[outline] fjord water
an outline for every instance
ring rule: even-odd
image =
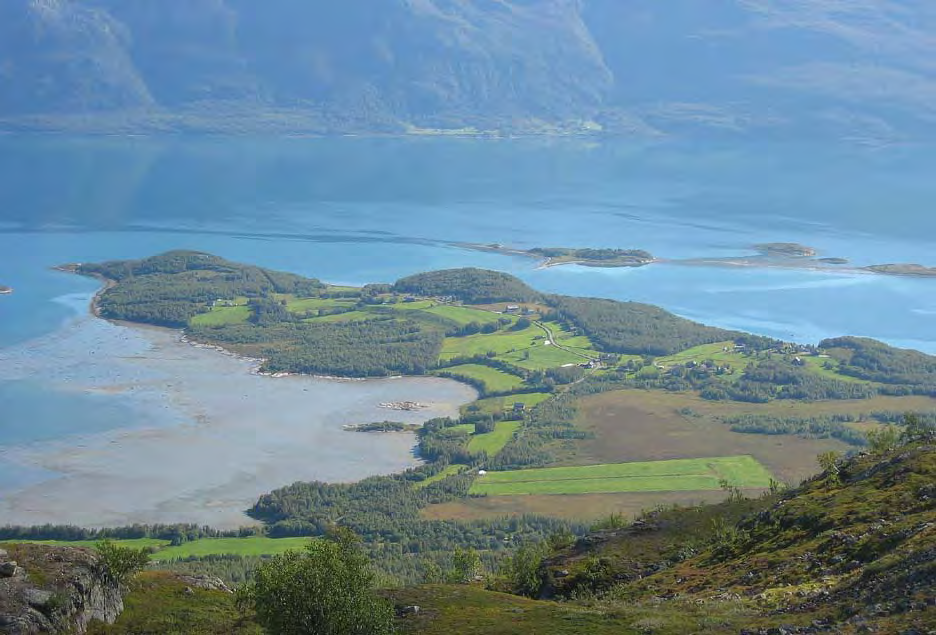
[[[202,382],[198,391],[184,390],[171,380],[207,373],[247,373],[246,368],[214,367],[210,351],[180,371],[171,360],[186,357],[160,336],[102,323],[86,315],[96,282],[49,270],[58,263],[141,257],[176,247],[209,251],[228,258],[301,273],[337,283],[388,282],[417,271],[473,265],[507,271],[546,291],[646,301],[703,322],[806,342],[849,333],[936,353],[936,280],[837,272],[660,265],[635,270],[571,268],[537,270],[535,261],[463,249],[458,242],[501,243],[519,247],[578,246],[646,248],[662,258],[737,256],[760,242],[790,241],[817,247],[824,256],[845,256],[858,265],[905,262],[936,265],[935,154],[925,147],[733,142],[623,142],[596,144],[573,140],[340,139],[268,138],[77,139],[0,138],[0,282],[17,290],[0,301],[0,497],[12,500],[26,489],[89,473],[89,461],[65,459],[76,445],[93,450],[116,434],[137,434],[121,448],[138,458],[148,452],[140,434],[198,424],[197,411],[219,426],[229,414],[217,401],[226,383]],[[273,474],[284,483],[300,478],[350,479],[412,463],[410,444],[371,436],[354,460],[334,450],[352,435],[329,436],[327,446],[310,448],[307,466]],[[280,411],[335,412],[315,405],[337,396],[309,383],[276,390]],[[397,394],[417,393],[450,409],[471,396],[440,383],[413,382]],[[378,383],[355,382],[337,404],[374,402],[383,389]],[[151,510],[122,509],[119,497],[109,502],[113,519],[167,519]],[[315,419],[314,426],[341,428],[334,414]],[[243,503],[219,481],[201,489],[222,491],[237,504]],[[261,423],[248,417],[236,425],[257,427],[262,437]],[[190,465],[180,472],[195,481],[197,470]],[[295,420],[279,433],[298,434]],[[176,500],[169,507],[182,514],[187,508]],[[53,495],[44,507],[63,506]],[[51,517],[23,512],[20,519]],[[246,433],[233,443],[249,446]],[[189,492],[191,500],[215,499]]]

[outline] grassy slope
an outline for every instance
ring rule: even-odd
[[[476,364],[464,364],[445,369],[445,372],[450,373],[454,376],[461,376],[482,381],[485,385],[488,391],[495,392],[507,392],[519,389],[523,386],[523,379],[515,375],[511,374],[489,367]]]
[[[251,309],[247,306],[223,307],[219,306],[213,308],[210,312],[197,315],[191,319],[191,324],[197,326],[218,326],[234,324],[239,324],[247,322],[251,315]]]
[[[234,603],[234,596],[228,593],[196,589],[190,594],[186,592],[186,584],[171,574],[163,572],[147,572],[138,576],[132,585],[132,591],[125,599],[125,610],[114,625],[109,626],[93,621],[88,631],[88,635],[262,635],[262,629],[248,618],[242,617]]]
[[[444,359],[476,355],[481,355],[491,352],[501,355],[513,351],[525,350],[535,346],[542,346],[545,336],[542,330],[534,326],[518,331],[508,330],[490,334],[480,334],[463,337],[452,337],[446,339],[441,356]]]
[[[651,633],[681,635],[696,633],[782,632],[855,633],[930,632],[936,623],[936,604],[932,601],[936,567],[936,446],[899,450],[883,457],[862,456],[840,466],[840,481],[824,475],[783,496],[721,503],[714,506],[663,510],[647,515],[639,525],[597,533],[548,559],[541,570],[549,596],[581,598],[557,604],[514,597],[470,587],[427,586],[393,592],[398,601],[422,606],[418,617],[404,621],[405,632],[415,635],[458,633],[529,635],[543,633]],[[729,528],[741,519],[735,531],[719,536],[714,532],[714,519],[722,517]],[[599,599],[590,599],[589,590],[603,594]]]
[[[418,616],[400,620],[403,634],[434,635],[517,635],[521,634],[554,635],[624,635],[642,632],[637,629],[624,629],[626,622],[600,609],[582,607],[566,603],[543,602],[501,593],[490,592],[474,586],[451,586],[433,585],[393,591],[390,595],[399,604],[421,606]]]
[[[417,489],[421,489],[433,483],[438,482],[450,476],[460,473],[465,470],[468,466],[457,464],[449,465],[438,473],[424,480],[419,482],[413,486]]]
[[[473,435],[468,446],[469,451],[474,452],[486,452],[489,456],[493,456],[500,452],[509,442],[522,425],[522,422],[510,421],[497,422],[495,431],[478,435]]]

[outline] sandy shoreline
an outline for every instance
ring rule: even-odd
[[[100,433],[77,433],[50,441],[0,446],[0,475],[37,474],[26,484],[0,483],[0,519],[11,524],[72,524],[86,526],[190,522],[231,529],[252,522],[243,512],[262,494],[298,480],[351,481],[371,475],[396,472],[416,464],[413,434],[378,435],[350,434],[343,425],[386,419],[381,403],[414,401],[429,405],[426,410],[393,413],[402,422],[416,424],[433,417],[457,415],[458,407],[477,398],[473,388],[441,378],[406,378],[354,381],[295,376],[275,378],[254,373],[256,361],[183,342],[179,330],[112,323],[86,313],[65,329],[15,350],[0,351],[0,379],[30,378],[41,381],[50,401],[83,394],[97,406],[118,405],[133,424]],[[84,305],[90,310],[94,297]]]

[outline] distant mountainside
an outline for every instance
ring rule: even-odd
[[[929,134],[936,114],[936,6],[926,0],[841,1],[761,0],[511,0],[267,0],[188,0],[184,3],[143,0],[1,0],[0,7],[0,123],[4,129],[55,128],[275,129],[323,132],[404,132],[413,128],[501,130],[543,132],[667,133],[701,129],[726,132],[829,131],[837,135],[882,138]]]

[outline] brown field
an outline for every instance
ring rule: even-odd
[[[432,505],[422,510],[421,517],[432,520],[468,520],[527,514],[537,514],[583,521],[591,521],[614,513],[632,517],[661,505],[689,505],[707,502],[717,502],[723,500],[727,494],[721,491],[688,492],[562,495],[498,496],[472,498],[441,504]],[[760,490],[750,490],[748,495],[757,495]]]
[[[735,433],[714,418],[719,415],[757,413],[785,416],[810,416],[838,413],[859,415],[882,410],[936,410],[936,400],[924,397],[881,397],[870,400],[817,402],[773,402],[766,404],[711,402],[689,393],[669,393],[660,391],[625,390],[591,396],[581,400],[578,426],[595,433],[595,438],[577,443],[564,462],[570,464],[588,464],[750,454],[764,464],[778,480],[794,485],[817,471],[816,455],[826,451],[846,451],[852,447],[836,440],[817,440],[788,436],[775,436]],[[696,415],[682,416],[678,411],[689,407]]]
[[[849,413],[857,416],[877,411],[936,410],[936,399],[921,397],[879,397],[871,400],[816,402],[774,402],[767,404],[711,402],[689,393],[671,393],[660,391],[623,390],[586,397],[580,401],[579,427],[594,433],[594,439],[564,443],[564,465],[580,465],[750,454],[764,464],[779,481],[794,485],[818,471],[816,456],[825,451],[846,451],[853,448],[836,440],[813,440],[790,436],[775,436],[735,433],[715,418],[720,415],[758,413],[792,417]],[[589,521],[615,513],[631,516],[660,505],[687,504],[721,501],[727,494],[720,491],[691,492],[512,496],[482,497],[429,506],[421,514],[426,519],[477,519],[529,513]],[[873,429],[878,424],[862,423],[849,424],[861,430]],[[678,411],[689,407],[696,415],[681,415]],[[747,495],[757,495],[758,491],[750,490]]]

